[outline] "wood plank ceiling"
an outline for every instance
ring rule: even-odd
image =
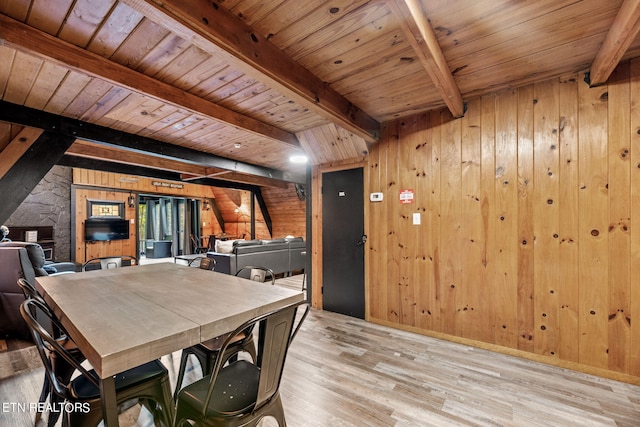
[[[365,156],[378,137],[380,122],[446,106],[454,118],[464,115],[464,99],[565,74],[587,71],[592,85],[605,82],[618,61],[640,55],[638,0],[540,0],[536,1],[486,0],[270,0],[0,0],[0,97],[5,114],[15,104],[204,153],[277,170],[304,174],[304,166],[290,164],[289,156],[306,153],[315,165]],[[182,172],[186,179],[205,175],[269,186],[269,179],[255,180],[211,162],[196,163],[129,153],[130,147],[104,149],[103,141],[84,142],[78,139],[66,153]],[[0,172],[10,169],[20,156],[16,141],[33,140],[37,133],[0,112]]]

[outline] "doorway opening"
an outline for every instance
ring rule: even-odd
[[[140,257],[153,258],[163,258],[193,253],[191,236],[201,236],[202,232],[200,215],[201,205],[201,200],[164,196],[140,195],[138,202],[138,240]]]

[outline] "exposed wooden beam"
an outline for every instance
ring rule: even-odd
[[[129,151],[120,148],[110,147],[91,142],[77,140],[65,154],[99,160],[104,160],[136,166],[149,167],[156,169],[179,173],[184,181],[203,178],[215,177],[225,175],[222,179],[254,185],[283,188],[287,188],[287,183],[279,180],[236,173],[226,170],[182,162],[148,154]]]
[[[70,167],[131,175],[160,179],[170,181],[180,181],[180,174],[174,172],[159,170],[147,167],[127,165],[120,163],[68,155],[64,155],[58,162],[59,165]],[[206,178],[194,181],[193,183],[203,185],[241,190],[253,191],[260,187],[248,184]]]
[[[93,142],[134,152],[150,154],[162,158],[228,170],[241,174],[246,174],[283,181],[303,183],[305,178],[302,174],[274,169],[242,162],[136,135],[131,134],[86,122],[61,116],[0,100],[0,120],[25,126],[37,127],[53,133]]]
[[[640,0],[625,0],[621,6],[616,17],[613,22],[602,45],[593,62],[587,77],[587,81],[590,86],[596,86],[606,83],[606,82],[624,54],[633,41],[640,30]]]
[[[75,138],[64,136],[51,132],[43,132],[30,146],[23,154],[0,179],[0,187],[4,196],[0,206],[0,224],[4,223],[56,163],[63,157],[64,153],[73,142]]]
[[[376,142],[379,136],[380,124],[278,48],[265,37],[216,2],[207,0],[123,0],[121,1],[155,22],[169,29],[207,52],[218,53],[222,49],[234,58],[234,62],[248,74],[255,76],[275,89],[325,118],[362,137],[368,142]]]
[[[224,218],[219,207],[216,198],[211,198],[213,199],[208,199],[209,201],[215,217],[222,231],[225,232],[225,223]],[[211,242],[208,243],[211,244]]]
[[[417,55],[430,78],[440,94],[451,113],[455,117],[462,117],[465,111],[463,99],[440,47],[434,32],[418,0],[394,0],[388,3],[394,11],[407,38]]]
[[[78,140],[69,148],[66,154],[99,160],[104,160],[136,166],[151,167],[155,169],[170,171],[180,173],[186,173],[200,175],[205,175],[207,168],[204,166],[196,165],[159,157],[155,157],[147,154],[128,151],[124,149],[109,147],[97,143]]]
[[[31,147],[41,135],[43,131],[40,129],[25,127],[0,153],[2,161],[0,163],[0,180],[11,168]]]
[[[268,207],[260,189],[258,187],[254,193],[255,199],[258,203],[260,210],[270,235],[274,234],[273,233],[272,226],[272,220],[268,210]],[[252,239],[254,234],[253,227],[253,223],[252,226]],[[253,197],[252,200],[253,202]]]
[[[217,172],[210,171],[212,172],[195,175],[183,174],[182,175],[182,179],[185,181],[202,178],[210,178],[223,175],[230,173],[232,172],[228,171],[215,171]]]
[[[129,89],[159,100],[224,123],[270,139],[299,147],[297,137],[293,134],[221,106],[124,66],[35,29],[0,13],[0,43],[25,52],[55,61],[69,68]]]
[[[202,179],[213,178],[219,180],[242,183],[252,185],[263,187],[268,187],[287,188],[288,186],[287,182],[280,180],[237,173],[230,171],[223,171],[215,173],[206,173],[200,176],[191,176],[187,180],[184,174],[181,176],[184,181],[193,181]]]

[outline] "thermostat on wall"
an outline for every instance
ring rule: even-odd
[[[383,193],[379,192],[373,192],[375,193],[370,193],[370,201],[373,202],[379,202],[383,200]]]

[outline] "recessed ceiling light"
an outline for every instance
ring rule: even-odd
[[[307,163],[308,159],[307,156],[303,155],[294,155],[289,158],[290,162],[295,163]]]
[[[239,143],[235,143],[234,146],[236,149],[241,148],[241,144]]]

